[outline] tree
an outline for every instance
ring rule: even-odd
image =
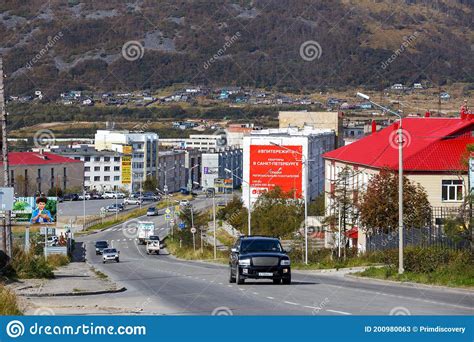
[[[275,188],[259,196],[252,209],[252,234],[286,237],[293,237],[293,234],[297,232],[301,225],[304,219],[304,207],[303,202],[299,199],[295,200],[293,191],[287,192],[282,191],[280,187]]]
[[[207,225],[208,221],[208,216],[201,211],[195,210],[190,206],[186,206],[180,210],[178,218],[185,224],[185,230],[178,229],[176,236],[181,240],[184,246],[192,246],[192,234],[190,230],[193,225],[199,233],[199,229],[203,229]],[[196,233],[196,244],[200,245],[201,234]]]
[[[217,212],[216,217],[217,219],[225,221],[233,227],[243,233],[247,231],[248,217],[248,213],[247,209],[243,206],[243,202],[240,197],[234,196],[231,201],[228,202],[228,204]]]
[[[366,228],[370,235],[378,232],[388,233],[398,230],[398,174],[388,169],[383,169],[369,181],[366,192],[362,195],[360,206],[361,222]],[[403,178],[403,192],[404,226],[415,228],[420,228],[429,224],[431,215],[431,207],[425,189],[419,184],[414,184],[404,176]]]
[[[324,194],[322,194],[308,204],[308,215],[311,216],[323,216],[325,215],[325,211]]]
[[[152,177],[147,177],[143,184],[143,191],[151,192],[155,192],[158,185],[157,179]]]

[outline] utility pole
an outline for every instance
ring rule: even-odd
[[[2,141],[1,139],[2,151],[3,173],[4,173],[3,178],[3,187],[9,187],[10,184],[9,179],[8,152],[7,137],[7,116],[5,108],[4,89],[3,76],[3,61],[1,56],[0,58],[0,107],[1,125],[1,129]],[[2,248],[6,254],[10,257],[12,256],[12,249],[13,251],[12,242],[10,220],[11,212],[6,210],[3,225],[3,232],[2,236],[3,244]]]

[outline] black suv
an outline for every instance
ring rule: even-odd
[[[243,284],[246,278],[259,279],[272,279],[274,284],[291,284],[291,275],[290,260],[286,252],[282,247],[278,238],[261,236],[241,236],[237,241],[231,250],[229,265],[230,265],[230,283],[234,283]]]

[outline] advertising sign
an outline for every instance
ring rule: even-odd
[[[15,216],[16,223],[30,224],[34,225],[38,224],[45,225],[54,225],[57,221],[57,197],[52,197],[39,196],[35,197],[19,197],[15,199],[12,212]]]
[[[474,191],[474,156],[470,158],[469,165],[469,176],[470,188],[470,192],[473,193]]]
[[[296,190],[296,197],[302,197],[302,179],[303,175],[302,162],[302,146],[297,146],[289,145],[285,146],[257,145],[250,145],[250,183],[252,192],[251,196],[255,197],[277,186],[286,192]]]
[[[11,210],[13,209],[14,197],[14,192],[12,187],[8,187],[6,188],[0,188],[0,211],[4,211]]]
[[[122,156],[121,169],[122,167],[122,184],[130,184],[131,182],[131,173],[132,175],[131,163],[132,157],[130,156]]]
[[[132,154],[132,146],[128,145],[124,145],[122,148],[123,154],[130,155]]]

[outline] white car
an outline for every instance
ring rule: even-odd
[[[107,191],[103,193],[102,197],[105,199],[113,199],[115,198],[115,194],[116,193]]]
[[[131,204],[138,205],[143,202],[141,199],[137,198],[132,198],[128,197],[130,198],[125,198],[124,203],[124,204],[129,205]]]
[[[120,252],[114,248],[106,248],[108,249],[104,249],[102,253],[103,257],[103,263],[105,263],[108,261],[116,261],[117,263],[121,260],[119,260],[119,256]]]
[[[87,193],[85,195],[85,200],[89,200],[91,199],[91,195]],[[84,195],[81,194],[78,196],[79,200],[84,200]]]
[[[179,203],[180,206],[183,207],[189,206],[190,204],[189,200],[181,200]]]

